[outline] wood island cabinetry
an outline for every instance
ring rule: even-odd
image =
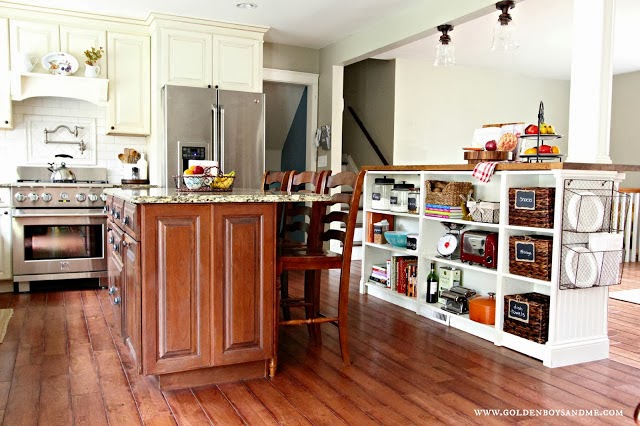
[[[135,360],[139,372],[158,376],[160,388],[176,388],[265,376],[274,357],[273,334],[275,284],[273,267],[275,256],[274,245],[269,243],[275,239],[275,203],[132,204],[110,195],[107,202],[109,210],[109,279],[112,302],[121,297],[120,311],[122,336]]]

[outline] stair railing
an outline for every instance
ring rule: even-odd
[[[376,153],[378,157],[384,165],[390,165],[375,142],[358,116],[352,107],[348,106],[347,108],[350,113],[368,141]]]

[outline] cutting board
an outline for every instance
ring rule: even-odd
[[[464,154],[464,158],[468,164],[476,164],[481,162],[492,161],[504,161],[508,159],[509,152],[505,151],[465,151]]]

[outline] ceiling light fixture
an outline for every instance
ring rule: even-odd
[[[455,65],[455,52],[454,47],[451,43],[451,38],[448,34],[448,32],[452,31],[454,27],[448,24],[437,26],[437,30],[442,33],[436,46],[434,66],[448,66]]]
[[[259,6],[257,4],[249,2],[243,2],[236,4],[236,7],[244,9],[255,9]]]
[[[501,10],[501,13],[494,27],[493,36],[493,40],[491,49],[494,51],[509,51],[517,49],[520,46],[515,37],[516,26],[512,23],[511,24],[512,18],[508,11],[516,6],[514,0],[505,0],[496,3],[496,9]]]

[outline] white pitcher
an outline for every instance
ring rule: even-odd
[[[100,71],[100,67],[96,65],[97,66],[87,65],[89,64],[85,65],[85,71],[84,76],[86,77],[95,78],[99,75]]]
[[[15,58],[17,67],[20,72],[28,73],[32,71],[38,60],[36,56],[31,56],[28,54],[17,53]]]

